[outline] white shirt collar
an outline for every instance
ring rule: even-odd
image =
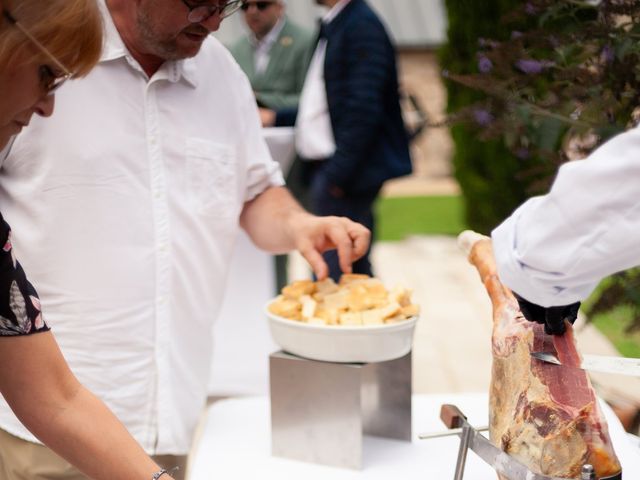
[[[102,11],[105,27],[105,31],[103,49],[100,62],[106,62],[123,58],[135,69],[144,72],[138,61],[131,55],[123,41],[115,25],[104,0],[100,0],[98,4]],[[160,68],[166,70],[166,79],[172,82],[177,82],[182,76],[193,88],[197,87],[197,80],[195,67],[193,64],[193,59],[183,59],[185,60],[167,61]]]
[[[262,40],[258,40],[253,31],[249,36],[250,43],[256,48],[262,47],[270,50],[271,46],[275,43],[279,36],[284,26],[286,17],[282,16],[273,27],[268,34],[263,37]]]
[[[337,4],[332,7],[323,18],[323,22],[327,24],[334,20],[339,14],[348,4],[352,0],[340,0]]]

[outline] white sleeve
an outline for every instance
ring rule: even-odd
[[[247,77],[236,63],[235,67],[237,80],[234,84],[240,98],[243,122],[243,141],[241,148],[246,159],[247,169],[247,183],[244,198],[245,202],[250,201],[265,190],[274,186],[281,186],[285,184],[282,171],[279,164],[272,157],[263,134],[258,110],[254,95]]]
[[[640,129],[636,128],[612,139],[591,154],[587,159],[568,163],[561,167],[551,190],[547,195],[530,199],[491,233],[499,276],[504,284],[531,302],[547,307],[567,304],[582,300],[592,292],[602,278],[616,272],[640,265]]]

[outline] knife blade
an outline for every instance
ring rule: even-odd
[[[605,373],[640,377],[640,358],[629,358],[612,356],[590,355],[583,355],[582,362],[577,366],[563,364],[555,353],[547,352],[531,352],[531,356],[544,362],[557,365],[561,365],[567,368],[577,368],[590,371]]]
[[[510,480],[517,480],[521,479],[532,480],[567,480],[554,477],[546,476],[533,473],[523,464],[494,445],[485,437],[479,432],[472,430],[469,442],[469,448],[500,474]]]

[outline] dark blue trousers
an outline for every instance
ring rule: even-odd
[[[312,212],[317,215],[324,216],[332,215],[346,217],[365,226],[371,230],[373,236],[375,222],[374,219],[373,206],[379,190],[356,195],[348,194],[342,197],[336,197],[331,194],[328,187],[321,173],[312,177],[310,193],[310,204]],[[329,267],[330,277],[337,282],[342,274],[340,267],[336,250],[330,250],[323,255]],[[371,244],[364,256],[352,264],[353,273],[359,273],[373,275],[370,259]]]

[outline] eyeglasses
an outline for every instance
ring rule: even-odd
[[[263,11],[265,10],[272,5],[276,3],[277,2],[271,1],[257,1],[255,2],[243,2],[240,8],[245,12],[249,10],[249,9],[252,5],[256,7],[259,11]]]
[[[187,18],[191,23],[199,23],[206,20],[215,14],[218,13],[221,19],[228,17],[237,11],[242,5],[242,0],[236,0],[228,2],[224,2],[220,5],[192,5],[185,0],[181,0],[189,10]]]
[[[65,81],[72,77],[71,71],[67,68],[41,43],[8,12],[5,10],[2,12],[4,17],[27,37],[55,66],[62,74],[56,72],[48,65],[40,65],[39,70],[40,80],[43,90],[49,95],[53,94]]]

